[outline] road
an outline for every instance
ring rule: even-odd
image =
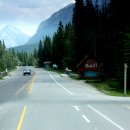
[[[46,71],[42,69],[34,68],[32,67],[33,72],[31,76],[23,76],[22,73],[23,68],[19,67],[17,70],[3,80],[0,80],[0,130],[130,130],[130,98],[126,97],[118,97],[108,96],[101,93],[91,86],[86,84],[82,81],[73,80],[67,77],[63,77],[55,72]]]

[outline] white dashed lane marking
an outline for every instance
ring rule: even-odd
[[[109,118],[102,113],[97,110],[93,107],[89,105],[87,105],[87,106],[98,114],[112,124],[121,130],[126,130],[124,128],[117,124]]]
[[[78,111],[80,111],[79,106],[72,106]]]
[[[87,122],[89,123],[91,121],[84,115],[82,115],[83,119]]]

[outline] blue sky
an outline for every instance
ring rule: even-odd
[[[71,3],[74,3],[74,0],[0,0],[0,29],[7,25],[11,25],[15,26],[27,34],[32,35],[34,34],[37,28],[41,21],[42,21],[48,18],[55,12],[67,5]]]

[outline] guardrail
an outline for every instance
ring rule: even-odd
[[[0,72],[0,77],[3,77],[8,76],[8,71],[4,71],[6,72]]]

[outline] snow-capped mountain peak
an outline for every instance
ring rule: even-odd
[[[30,37],[26,35],[18,29],[16,27],[12,26],[6,26],[1,30],[0,31],[0,40],[4,40],[5,44],[7,48],[21,45],[25,43],[26,41],[27,43],[27,41]]]

